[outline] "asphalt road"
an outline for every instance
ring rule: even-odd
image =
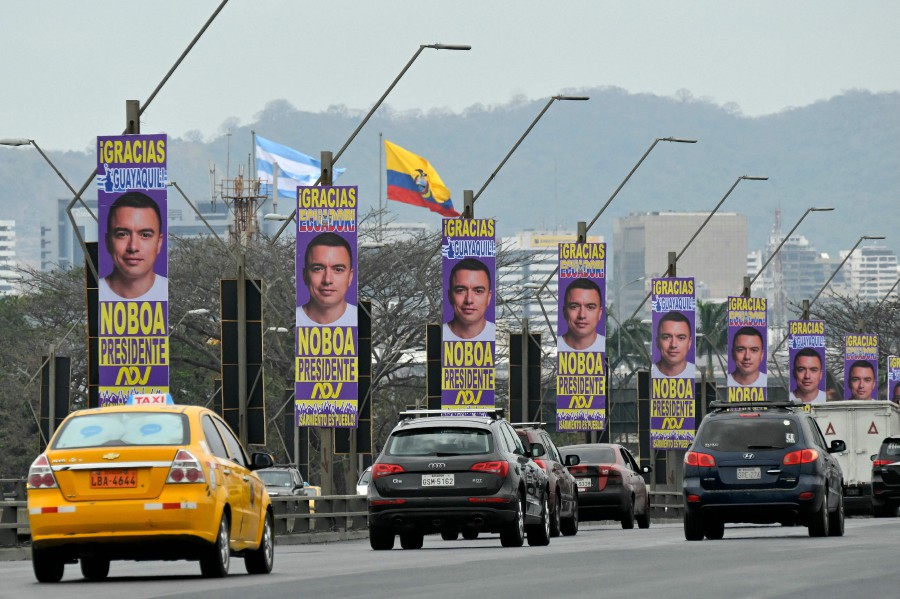
[[[96,584],[83,581],[78,565],[68,565],[61,584],[36,584],[30,561],[0,562],[0,598],[39,598],[144,599],[160,597],[264,598],[425,597],[481,598],[642,597],[685,599],[728,597],[747,599],[861,597],[896,597],[900,588],[900,519],[849,518],[844,538],[810,539],[805,528],[772,526],[728,527],[722,541],[685,542],[681,524],[655,524],[648,530],[623,530],[614,524],[585,525],[576,537],[555,538],[548,547],[501,548],[498,536],[445,542],[438,536],[427,536],[423,550],[403,551],[373,552],[365,540],[321,545],[277,546],[274,572],[267,576],[247,576],[241,560],[233,560],[230,577],[220,580],[201,579],[196,562],[113,562],[108,580]]]

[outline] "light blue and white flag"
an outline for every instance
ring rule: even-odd
[[[274,163],[278,165],[278,197],[296,201],[297,195],[296,186],[313,186],[321,174],[321,165],[320,161],[291,148],[274,142],[256,135],[256,152],[257,177],[272,186],[273,180]],[[335,168],[333,175],[333,183],[347,169]]]

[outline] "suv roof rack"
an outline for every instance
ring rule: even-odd
[[[545,422],[517,422],[513,423],[508,423],[515,428],[522,428],[533,427],[538,428],[545,427],[547,423]]]
[[[802,407],[804,404],[798,402],[788,401],[765,401],[761,402],[757,401],[731,402],[723,401],[711,401],[709,407],[717,411],[723,411],[734,408],[747,409],[769,409],[774,408],[787,410],[793,408]]]
[[[504,418],[505,408],[482,409],[476,408],[468,408],[470,409],[452,410],[440,410],[428,409],[406,410],[400,412],[399,415],[407,418],[412,417],[445,416],[483,416],[498,420]]]

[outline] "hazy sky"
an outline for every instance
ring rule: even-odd
[[[300,110],[321,111],[334,104],[368,110],[422,43],[470,44],[471,52],[425,50],[386,101],[396,110],[446,108],[457,111],[473,104],[503,104],[520,93],[530,99],[545,98],[567,89],[604,86],[671,97],[683,89],[719,104],[736,103],[747,116],[769,114],[790,106],[802,106],[857,87],[875,92],[900,90],[900,3],[895,0],[763,0],[747,1],[631,0],[627,1],[465,0],[422,2],[403,0],[230,0],[142,117],[142,130],[180,136],[193,129],[214,137],[231,116],[246,124],[272,99],[286,99]],[[219,3],[215,0],[11,0],[3,3],[0,84],[0,137],[33,137],[44,149],[88,149],[97,134],[116,134],[124,128],[125,99],[145,100]]]

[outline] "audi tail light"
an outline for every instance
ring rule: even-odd
[[[52,469],[46,456],[42,454],[35,459],[29,470],[27,480],[27,487],[36,489],[41,488],[58,488],[56,480],[52,472]]]
[[[469,469],[472,471],[495,474],[502,477],[506,477],[509,469],[509,464],[504,460],[499,460],[497,461],[492,461],[476,463]]]
[[[894,462],[893,460],[881,459],[877,459],[873,461],[873,467],[887,466],[893,464]]]
[[[403,467],[397,464],[381,463],[376,463],[372,469],[372,476],[373,480],[386,476],[403,472],[405,471]]]

